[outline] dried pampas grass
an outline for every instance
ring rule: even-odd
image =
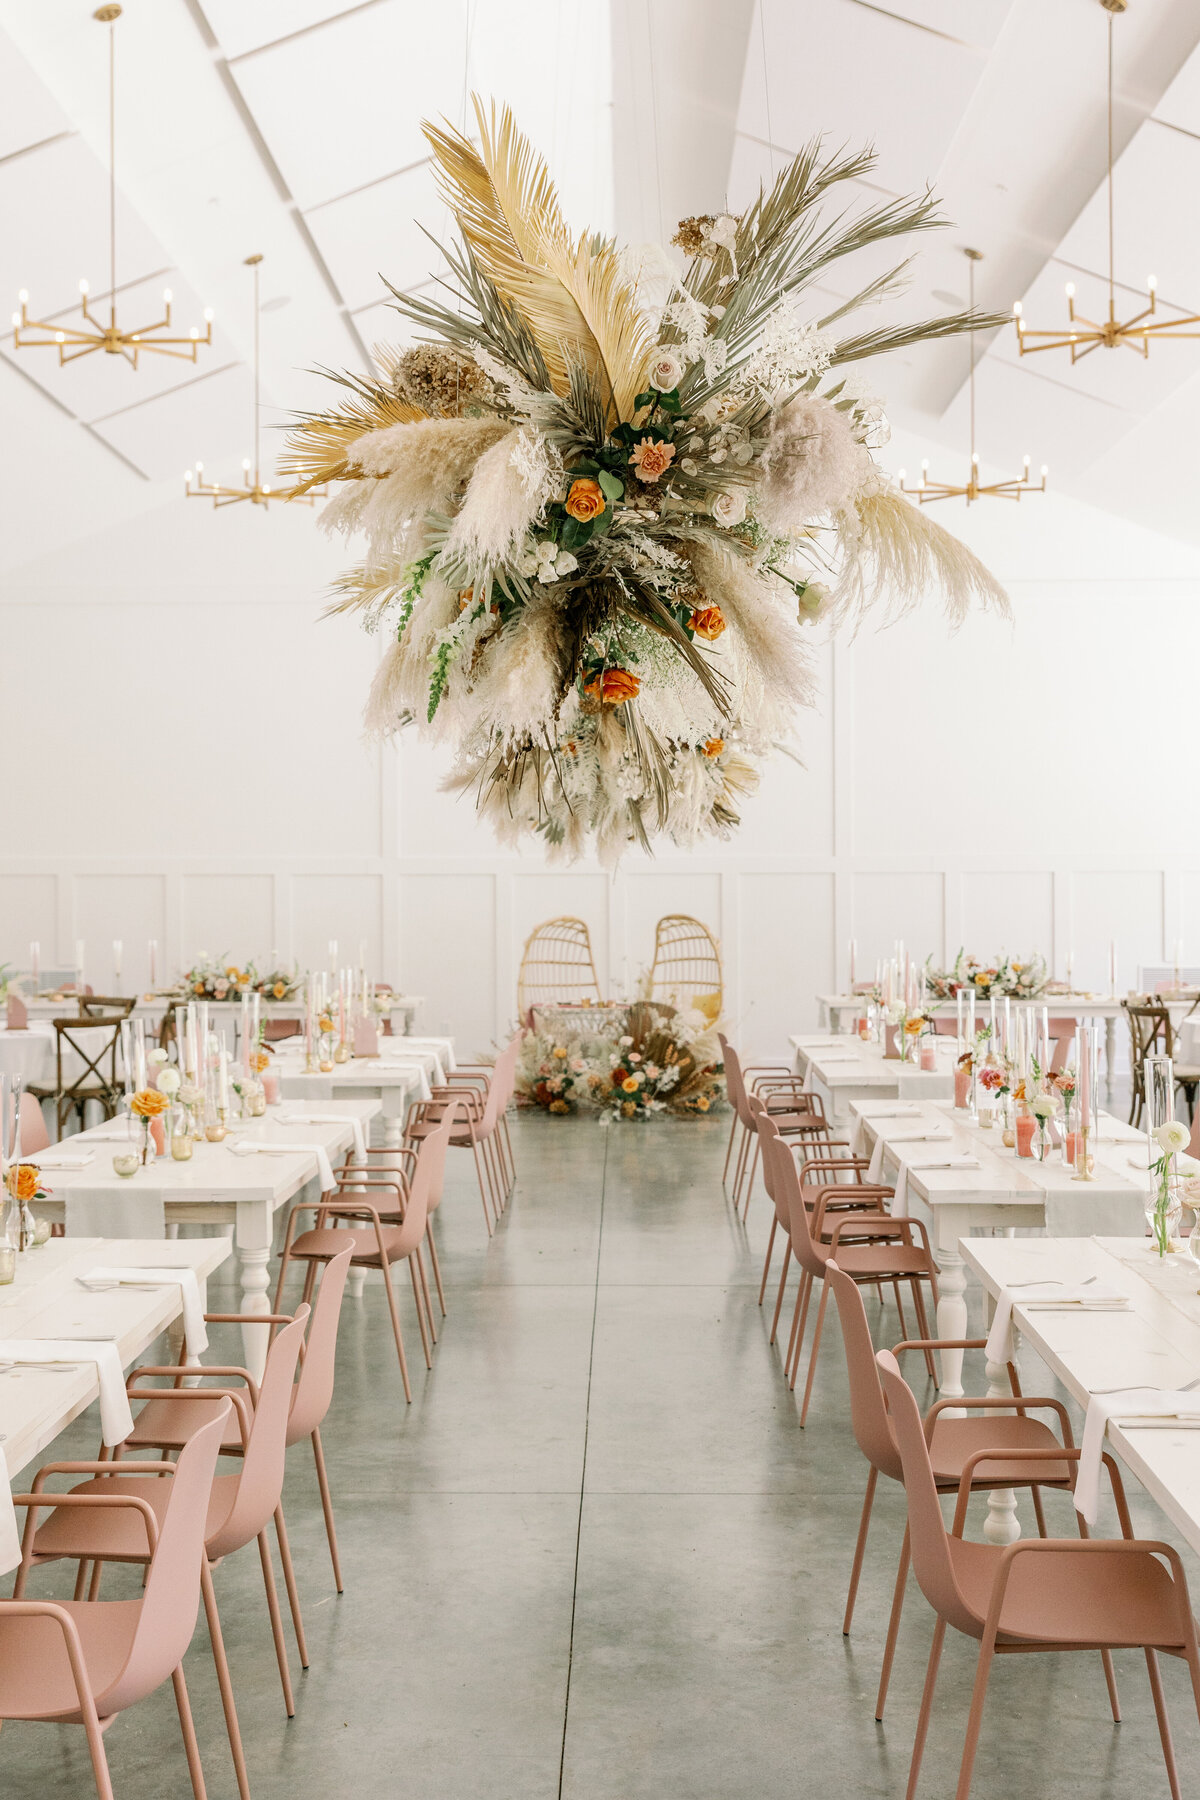
[[[747,659],[761,677],[763,695],[786,718],[796,706],[813,704],[814,682],[808,651],[798,633],[791,593],[713,539],[687,543],[687,555],[703,592],[717,597],[727,622],[744,646]]]
[[[815,518],[844,506],[861,482],[870,460],[855,437],[849,415],[818,395],[801,394],[772,416],[768,439],[762,458],[756,508],[760,520],[773,532],[788,536],[803,530]]]
[[[837,519],[839,541],[846,560],[828,601],[828,612],[836,623],[848,618],[860,623],[871,608],[880,605],[886,624],[903,616],[934,591],[942,592],[948,618],[956,628],[964,622],[974,601],[1007,617],[1011,611],[1007,592],[966,546],[888,484],[878,481],[861,491]]]
[[[331,532],[363,531],[367,539],[367,569],[410,558],[421,550],[421,522],[429,512],[447,513],[483,454],[511,433],[511,427],[497,419],[425,419],[364,434],[349,447],[348,460],[366,479],[353,482],[348,492],[335,498],[322,514],[322,525]]]
[[[480,710],[507,742],[536,741],[545,729],[551,728],[561,700],[563,679],[558,657],[562,634],[560,608],[548,595],[533,594],[517,621],[501,632],[487,658],[486,677],[476,689]]]
[[[509,433],[485,450],[474,466],[463,502],[447,541],[447,550],[464,554],[470,563],[485,567],[512,558],[556,485],[562,481],[562,466],[542,434],[527,429]]]
[[[364,718],[364,727],[369,738],[389,737],[408,716],[424,717],[428,701],[429,661],[439,635],[459,614],[457,595],[435,576],[428,575],[400,640],[382,660],[371,686]]]

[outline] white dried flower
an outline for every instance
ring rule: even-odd
[[[688,476],[695,476],[698,472],[698,465],[694,458],[688,457],[683,457],[679,463],[680,472]]]

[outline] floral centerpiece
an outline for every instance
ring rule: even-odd
[[[151,1144],[151,1129],[153,1121],[159,1119],[168,1109],[171,1103],[169,1093],[158,1086],[139,1089],[132,1096],[129,1103],[131,1113],[140,1121],[142,1130],[141,1160],[144,1166],[152,1159]]]
[[[4,1187],[9,1197],[3,1224],[3,1240],[20,1253],[30,1249],[38,1240],[38,1226],[30,1210],[31,1202],[49,1197],[53,1190],[43,1185],[42,1171],[36,1164],[15,1162],[4,1173]],[[43,1238],[49,1234],[49,1225],[43,1224]]]
[[[816,615],[857,616],[877,602],[893,616],[940,586],[955,620],[975,601],[1004,608],[1004,592],[970,552],[893,486],[871,454],[887,437],[882,407],[854,368],[865,358],[995,321],[967,313],[863,331],[841,323],[894,290],[904,263],[833,306],[826,283],[840,258],[940,224],[931,195],[836,207],[837,192],[859,195],[874,153],[824,155],[819,141],[804,149],[743,212],[683,219],[675,236],[683,267],[660,249],[626,250],[599,234],[568,229],[547,169],[505,110],[475,101],[476,142],[448,126],[424,125],[441,194],[458,228],[441,299],[427,289],[394,297],[395,310],[424,336],[408,351],[377,349],[371,376],[342,375],[343,402],[293,429],[287,470],[298,494],[327,481],[338,489],[323,518],[329,530],[364,536],[364,559],[341,578],[332,611],[354,610],[386,643],[366,710],[369,730],[387,735],[408,724],[454,747],[450,788],[470,793],[506,843],[536,835],[556,853],[574,857],[593,845],[607,862],[661,834],[680,845],[733,831],[762,759],[789,732],[813,688],[803,626]]]
[[[257,993],[266,999],[283,1000],[293,998],[301,984],[296,972],[280,968],[265,974],[260,973],[252,961],[241,964],[202,956],[181,978],[177,991],[181,997],[221,1001],[238,1001],[245,994]]]
[[[930,959],[925,966],[926,988],[938,1000],[953,999],[957,993],[973,991],[983,998],[1006,996],[1019,999],[1034,999],[1046,988],[1046,966],[1044,958],[1037,955],[1021,962],[1003,955],[985,962],[960,949],[951,969],[938,971],[932,968]]]

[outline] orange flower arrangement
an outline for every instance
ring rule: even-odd
[[[714,640],[724,632],[726,624],[721,608],[714,604],[692,611],[689,621],[690,629],[698,636],[709,641]]]
[[[134,1094],[130,1103],[133,1113],[147,1120],[159,1117],[170,1105],[169,1097],[157,1088],[142,1088]]]
[[[261,1073],[269,1068],[271,1060],[269,1054],[262,1050],[255,1052],[251,1060],[253,1070],[257,1073]]]
[[[607,503],[606,498],[598,482],[591,478],[581,477],[573,481],[565,503],[565,511],[572,517],[582,522],[591,521],[605,511]]]
[[[608,705],[620,705],[637,696],[640,690],[640,679],[628,670],[617,668],[604,670],[585,685],[584,693]]]
[[[41,1170],[34,1164],[21,1163],[10,1167],[5,1178],[5,1184],[10,1195],[22,1204],[34,1199],[43,1197],[52,1191],[41,1186]]]
[[[712,759],[721,755],[725,747],[725,740],[721,737],[714,737],[705,741],[703,748],[703,753],[706,758]]]

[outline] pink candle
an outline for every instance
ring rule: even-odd
[[[1032,1143],[1036,1122],[1032,1113],[1024,1112],[1018,1114],[1015,1127],[1018,1157],[1032,1157]]]
[[[264,1070],[261,1077],[265,1097],[268,1105],[274,1105],[278,1103],[280,1098],[280,1076],[278,1070],[272,1066]]]
[[[1081,1128],[1090,1128],[1092,1055],[1093,1027],[1081,1025],[1078,1032],[1079,1054],[1078,1086],[1079,1100],[1079,1122]]]

